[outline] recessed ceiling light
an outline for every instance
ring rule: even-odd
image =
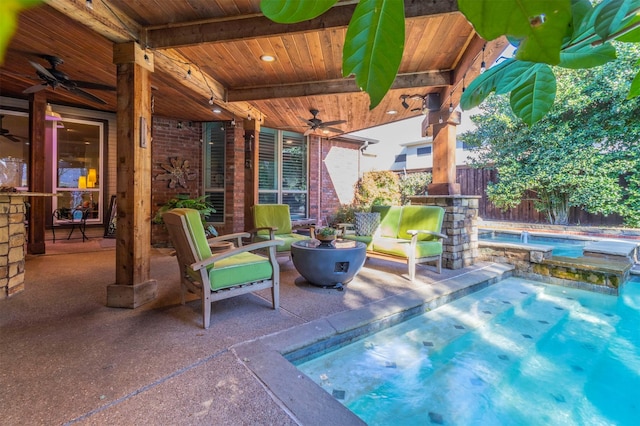
[[[392,115],[398,114],[396,113],[399,111],[395,110],[389,110],[388,109],[387,114]]]
[[[215,109],[212,109],[212,112],[217,114],[222,112],[221,109],[217,108],[213,108]]]
[[[260,56],[260,59],[265,62],[273,62],[277,59],[275,57],[271,55],[266,54]]]

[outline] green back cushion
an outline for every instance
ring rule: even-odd
[[[254,225],[256,228],[265,227],[271,227],[278,228],[275,234],[290,234],[292,230],[289,207],[288,205],[280,204],[258,204],[253,207],[254,221]],[[268,231],[260,231],[260,234],[268,234]]]
[[[276,246],[277,252],[287,252],[291,250],[291,245],[295,242],[299,241],[308,240],[310,237],[299,234],[292,233],[290,234],[283,234],[275,235],[274,239],[279,241],[283,241],[285,243],[282,245]],[[257,235],[257,239],[264,240],[269,240],[269,235]]]
[[[402,208],[399,206],[387,206],[373,205],[371,208],[371,212],[380,212],[380,217],[379,236],[383,237],[394,238],[398,237],[398,231]]]
[[[192,239],[194,242],[200,261],[209,258],[212,254],[209,246],[199,212],[195,209],[183,208],[172,209],[172,212],[179,214],[185,218],[188,230]]]
[[[408,205],[403,207],[402,216],[398,233],[398,238],[411,239],[410,235],[405,232],[408,230],[426,230],[440,233],[444,215],[444,209],[436,206],[416,206]],[[428,241],[436,239],[435,237],[425,234],[418,234],[418,241]]]

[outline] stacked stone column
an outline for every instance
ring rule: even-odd
[[[473,265],[478,257],[478,227],[477,222],[478,216],[479,196],[451,195],[436,195],[432,196],[417,196],[411,197],[411,205],[435,205],[445,208],[445,214],[441,232],[449,237],[443,241],[443,267],[454,270]]]
[[[0,301],[24,290],[25,248],[25,228],[24,221],[25,215],[24,198],[19,196],[0,194]]]

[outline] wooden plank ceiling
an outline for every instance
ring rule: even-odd
[[[483,43],[457,9],[455,0],[433,2],[407,1],[405,7],[407,19],[405,51],[398,76],[392,89],[377,108],[370,111],[368,96],[358,90],[353,79],[341,76],[341,58],[346,28],[356,2],[342,2],[320,18],[295,25],[274,24],[260,14],[259,0],[92,0],[92,8],[86,8],[86,0],[47,0],[47,4],[28,10],[21,14],[18,28],[0,71],[0,95],[27,99],[24,89],[41,83],[30,60],[50,69],[50,64],[39,55],[53,55],[65,61],[56,67],[73,80],[116,86],[116,68],[112,61],[112,44],[136,40],[154,57],[155,71],[152,76],[154,114],[191,121],[210,121],[253,118],[262,119],[264,126],[305,132],[306,128],[302,118],[311,118],[310,109],[319,109],[318,117],[325,121],[344,120],[348,122],[336,126],[346,133],[419,115],[420,100],[408,100],[410,108],[401,107],[400,94],[440,93],[443,111],[452,101],[456,106],[461,92],[463,75],[467,85],[479,70]],[[113,90],[84,89],[103,100],[105,104],[94,102],[62,88],[46,88],[48,102],[109,111],[116,110],[116,96]],[[489,43],[484,55],[488,64],[501,53],[505,42]],[[265,54],[275,56],[275,62],[262,62],[259,57]],[[222,113],[212,113],[212,107],[221,107]],[[212,96],[216,105],[209,103]]]

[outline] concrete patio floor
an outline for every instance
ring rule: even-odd
[[[298,348],[378,319],[384,319],[433,299],[493,281],[510,272],[506,266],[484,263],[458,271],[444,270],[439,276],[431,266],[418,266],[415,283],[409,282],[405,264],[368,259],[362,271],[342,292],[313,286],[300,277],[290,261],[281,261],[280,311],[270,309],[270,294],[268,290],[213,303],[210,329],[202,330],[199,300],[180,305],[177,262],[166,249],[152,249],[151,276],[158,281],[158,297],[153,302],[134,310],[105,307],[107,285],[114,283],[115,250],[112,241],[94,237],[86,242],[47,242],[47,255],[28,256],[26,263],[26,291],[0,302],[0,423],[4,425],[49,424],[130,424],[231,425],[358,424],[359,420],[282,358],[280,352]]]

